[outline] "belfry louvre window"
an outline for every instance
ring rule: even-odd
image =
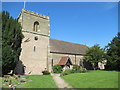
[[[35,22],[34,23],[33,31],[36,31],[37,32],[39,28],[39,22],[37,21]]]

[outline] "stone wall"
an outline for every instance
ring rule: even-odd
[[[25,73],[26,74],[41,74],[42,71],[46,68],[47,68],[48,51],[49,37],[38,35],[25,32],[23,32],[23,33],[25,37],[22,42],[22,50],[20,58],[21,62],[22,61],[26,68]],[[36,35],[38,38],[38,40],[35,40]]]
[[[48,60],[49,46],[48,48],[49,44],[50,28],[49,17],[47,16],[40,15],[37,13],[31,12],[24,9],[22,9],[22,11],[19,16],[18,19],[19,22],[21,23],[22,29],[23,34],[25,38],[23,39],[21,47],[22,47],[22,51],[20,56],[20,60],[21,60],[25,67],[25,74],[41,74],[43,70],[45,70],[46,67],[48,70]],[[34,27],[34,23],[37,21],[39,24],[38,28],[35,32],[33,29]]]
[[[52,59],[53,61],[53,65],[54,65],[58,64],[61,58],[61,57],[65,56],[69,56],[73,65],[74,64],[80,65],[80,60],[83,60],[84,56],[80,55],[75,55],[65,54],[51,53],[49,55],[49,62],[48,60],[49,66],[49,70],[52,71],[51,67],[52,69]]]
[[[49,31],[50,27],[49,18],[48,16],[39,15],[38,13],[31,12],[24,9],[22,9],[22,11],[20,15],[19,16],[19,22],[21,23],[22,27],[22,29],[26,31],[30,31],[33,32],[34,24],[36,21],[39,23],[39,27],[37,33],[43,34],[44,35],[48,35],[49,37],[50,33],[50,29]]]

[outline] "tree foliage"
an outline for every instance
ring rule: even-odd
[[[87,52],[87,56],[85,56],[85,60],[91,63],[93,67],[93,69],[96,69],[98,66],[98,62],[100,62],[104,60],[105,58],[105,54],[104,49],[100,48],[100,46],[98,45],[94,45],[93,47],[89,48],[89,50]]]
[[[107,63],[106,68],[110,70],[120,70],[120,31],[117,35],[117,36],[114,37],[113,40],[109,43],[108,44],[106,47],[107,55]]]
[[[2,14],[2,72],[3,74],[7,74],[9,71],[14,69],[16,65],[16,64],[19,60],[19,58],[21,50],[21,44],[23,36],[22,32],[21,31],[21,26],[17,19],[13,19],[12,16],[11,18],[8,12],[3,11]]]

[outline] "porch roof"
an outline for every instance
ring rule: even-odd
[[[72,63],[69,57],[67,56],[63,56],[60,60],[58,64],[59,65],[64,65],[69,61],[72,65]]]

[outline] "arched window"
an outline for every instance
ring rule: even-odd
[[[36,31],[37,32],[39,28],[39,22],[35,21],[37,22],[34,22],[33,32],[34,31]]]

